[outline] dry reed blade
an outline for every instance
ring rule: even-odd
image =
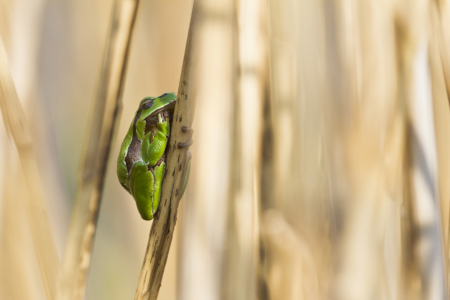
[[[22,189],[23,176],[21,176],[17,159],[13,159],[13,147],[9,147],[11,143],[4,143],[2,146],[4,151],[3,160],[4,171],[7,170],[7,176],[3,176],[4,180],[1,191],[0,198],[2,201],[1,205],[0,226],[0,299],[18,299],[29,300],[36,299],[39,293],[33,288],[41,282],[33,282],[34,276],[31,260],[34,260],[34,254],[32,240],[28,239],[28,222],[23,222],[26,218],[26,210],[24,211],[22,201],[15,201],[18,199],[24,199],[26,191]]]
[[[399,207],[402,200],[402,180],[403,144],[405,127],[404,120],[403,104],[396,96],[395,75],[395,46],[392,26],[384,17],[392,12],[392,5],[379,6],[381,12],[369,9],[374,5],[378,5],[376,1],[350,1],[344,2],[334,1],[336,22],[336,28],[329,30],[329,39],[338,39],[334,46],[338,47],[338,51],[329,62],[330,72],[334,65],[339,65],[340,79],[329,77],[332,89],[327,101],[333,112],[327,130],[328,147],[326,151],[331,163],[332,182],[334,189],[333,199],[343,219],[337,234],[335,261],[340,265],[335,270],[336,280],[333,281],[332,292],[338,299],[366,299],[379,298],[385,294],[394,295],[397,290],[399,258],[398,253],[399,235],[387,235],[392,232],[396,233],[398,228],[396,219],[399,215]],[[384,40],[383,47],[376,45],[378,40]],[[390,250],[388,255],[383,250],[384,246]],[[386,265],[387,258],[394,263]],[[386,273],[393,275],[385,278]],[[327,50],[333,52],[332,47]]]
[[[446,266],[447,286],[449,278],[448,270],[449,262],[449,231],[450,221],[449,217],[450,209],[450,185],[447,184],[450,180],[450,159],[448,155],[450,148],[448,142],[448,138],[450,131],[449,88],[446,83],[446,75],[444,71],[445,65],[445,60],[450,63],[450,54],[442,51],[443,41],[444,38],[440,29],[441,24],[447,20],[445,18],[441,19],[441,14],[448,15],[450,12],[450,5],[446,5],[446,10],[437,5],[436,1],[431,6],[430,19],[431,27],[430,34],[429,61],[434,113],[438,167],[439,199],[440,203],[442,236],[445,248],[446,257],[444,261]]]
[[[436,138],[438,154],[439,188],[441,203],[441,217],[442,229],[445,246],[445,258],[447,290],[447,294],[450,294],[450,270],[449,266],[450,262],[450,241],[449,237],[450,227],[450,188],[448,184],[450,177],[449,175],[450,171],[447,142],[450,125],[448,115],[450,100],[450,3],[447,1],[432,1],[430,9],[431,36],[430,57],[431,72],[433,91],[433,103],[435,107],[434,111],[436,122]]]
[[[17,148],[23,173],[25,180],[26,193],[24,206],[26,210],[32,236],[47,299],[56,299],[59,286],[59,261],[52,233],[45,206],[43,193],[32,140],[27,121],[23,110],[18,99],[16,91],[9,71],[7,58],[2,41],[0,39],[0,106],[7,131],[11,134]]]
[[[191,127],[195,111],[196,92],[195,94],[196,79],[193,75],[196,67],[196,54],[194,48],[196,44],[196,35],[195,33],[197,21],[197,1],[194,1],[180,80],[177,96],[177,104],[175,109],[168,148],[166,154],[167,167],[162,187],[161,199],[158,211],[154,218],[150,232],[148,243],[140,276],[134,300],[141,299],[157,299],[174,232],[174,228],[176,223],[182,177],[185,167],[186,148],[179,149],[177,145],[181,142],[185,142],[191,137],[190,134],[182,132],[182,126]]]
[[[63,299],[82,299],[84,294],[86,277],[90,263],[102,192],[111,143],[116,125],[124,83],[128,56],[133,29],[138,9],[139,0],[116,0],[114,4],[109,33],[103,59],[97,90],[93,100],[83,153],[82,161],[74,210],[72,216],[64,260],[61,286]]]
[[[395,20],[398,69],[398,85],[399,95],[403,100],[406,108],[407,134],[405,153],[404,186],[405,193],[403,203],[402,227],[403,241],[402,247],[403,269],[402,287],[405,299],[447,299],[446,264],[444,257],[444,242],[441,215],[441,204],[438,189],[437,156],[434,124],[433,103],[437,101],[438,94],[432,94],[432,86],[431,81],[433,77],[430,72],[434,67],[429,51],[433,51],[433,39],[430,39],[430,7],[427,3],[419,1],[404,2],[405,7],[400,7]]]
[[[260,190],[262,152],[260,146],[262,142],[263,129],[265,122],[270,123],[264,116],[263,109],[265,102],[270,101],[268,84],[269,80],[268,54],[268,1],[252,0],[237,0],[235,4],[236,16],[237,72],[236,97],[234,102],[232,144],[232,157],[230,161],[230,179],[229,200],[227,212],[227,223],[225,249],[223,260],[222,290],[221,294],[227,299],[259,299],[265,293],[255,286],[262,284],[255,279],[261,275],[264,265],[259,264],[259,252],[263,250],[259,246],[259,229],[258,207],[261,200],[258,195]],[[270,184],[264,188],[271,188]]]
[[[441,1],[432,1],[430,9],[432,14],[430,20],[432,24],[433,32],[437,37],[437,41],[439,50],[440,57],[446,88],[448,98],[450,103],[450,3],[447,1]]]
[[[260,206],[261,266],[260,283],[258,287],[261,299],[321,299],[326,298],[330,284],[330,270],[331,236],[336,229],[333,221],[332,206],[334,199],[330,199],[329,176],[329,158],[326,154],[328,140],[324,136],[324,127],[330,119],[324,116],[330,106],[324,103],[330,84],[325,78],[329,71],[326,68],[327,55],[325,44],[326,28],[323,3],[315,1],[293,1],[274,0],[269,2],[270,40],[270,90],[271,100],[265,103],[264,112],[265,116],[264,123],[261,198]],[[280,280],[278,274],[282,274],[291,280]]]
[[[224,255],[226,255],[227,214],[230,198],[229,180],[236,174],[231,174],[232,156],[230,151],[235,143],[239,143],[239,137],[233,134],[234,119],[233,108],[236,102],[236,80],[237,68],[236,27],[232,0],[201,0],[196,2],[200,16],[196,28],[198,51],[192,53],[198,58],[198,68],[194,74],[197,85],[196,114],[194,125],[195,129],[196,141],[192,149],[193,156],[190,187],[181,212],[183,224],[180,230],[180,249],[179,247],[177,294],[184,299],[219,299],[224,296],[223,292],[224,276]],[[245,201],[245,205],[236,207],[238,213],[247,218],[244,223],[251,226],[252,212],[252,201]],[[245,233],[252,232],[251,228],[245,227]],[[251,261],[247,266],[253,266]],[[239,229],[239,224],[235,224]]]

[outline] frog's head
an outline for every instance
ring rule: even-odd
[[[164,117],[164,119],[168,119],[171,123],[173,116],[175,107],[176,99],[176,95],[173,93],[166,93],[158,97],[148,97],[144,98],[141,102],[138,110],[136,114],[135,122],[139,132],[138,136],[140,140],[143,138],[143,134],[146,134],[154,128],[156,128],[158,121],[158,116],[161,112]]]
[[[160,111],[167,110],[173,112],[175,105],[176,97],[175,93],[171,92],[172,93],[166,93],[160,96],[156,97],[147,97],[141,100],[139,107],[141,111],[141,119],[147,117],[151,115],[157,115]]]

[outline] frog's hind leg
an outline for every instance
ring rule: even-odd
[[[133,196],[136,202],[137,207],[139,212],[141,216],[144,220],[152,220],[154,212],[152,204],[154,199],[155,183],[155,178],[153,173],[147,169],[147,166],[142,162],[138,162],[134,166],[130,176],[130,188]]]

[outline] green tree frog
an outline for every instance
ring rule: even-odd
[[[157,211],[159,205],[161,193],[161,187],[165,172],[165,157],[166,147],[169,141],[170,131],[170,127],[173,117],[175,105],[177,99],[175,93],[166,93],[158,97],[147,97],[142,100],[126,135],[122,143],[117,161],[117,174],[120,184],[132,195],[136,202],[139,213],[144,220],[151,220]],[[190,171],[190,161],[191,155],[189,150],[186,156],[186,164],[182,183],[180,199],[183,194],[186,187]],[[179,143],[177,147],[189,147],[192,143],[191,141],[187,143]],[[183,127],[183,132],[191,131],[193,130]]]

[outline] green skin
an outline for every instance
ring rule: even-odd
[[[117,174],[120,183],[135,199],[139,213],[144,220],[152,220],[158,208],[160,200],[162,182],[165,172],[165,157],[164,155],[169,138],[170,132],[170,118],[173,114],[174,105],[176,100],[176,95],[173,93],[167,93],[157,97],[147,97],[142,100],[128,131],[122,143],[117,162]],[[186,156],[187,164],[183,178],[181,193],[182,196],[186,187],[189,175],[190,167],[190,153]]]

